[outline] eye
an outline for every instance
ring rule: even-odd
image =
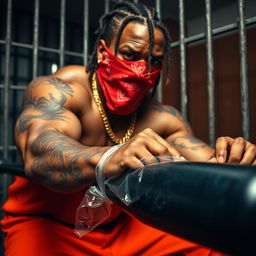
[[[123,59],[128,60],[134,60],[135,58],[134,54],[131,52],[127,52],[129,51],[125,52],[122,53]]]

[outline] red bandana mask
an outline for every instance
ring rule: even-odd
[[[136,111],[142,102],[143,98],[149,91],[152,88],[156,85],[156,82],[159,77],[161,69],[151,67],[151,72],[149,76],[148,71],[148,63],[144,61],[129,61],[123,60],[112,54],[110,50],[105,46],[105,50],[103,54],[103,60],[99,63],[99,67],[97,71],[97,75],[99,83],[102,89],[106,102],[107,107],[111,113],[119,115],[128,115]]]

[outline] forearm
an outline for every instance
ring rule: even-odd
[[[194,161],[202,161],[204,162],[209,160],[214,152],[214,149],[202,141],[190,134],[176,134],[178,135],[168,137],[167,140],[170,144],[176,148],[187,160]]]
[[[37,136],[35,140],[28,144],[25,163],[25,167],[26,175],[33,180],[42,183],[52,189],[57,191],[68,192],[79,190],[95,182],[95,174],[94,170],[99,160],[108,147],[88,147],[81,144],[75,140],[57,131],[46,131]]]

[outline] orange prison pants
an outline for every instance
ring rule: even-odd
[[[5,240],[5,247],[6,249],[5,256],[99,256],[161,256],[165,255],[182,256],[220,256],[225,254],[219,253],[168,234],[143,224],[135,218],[122,214],[118,219],[113,222],[100,227],[80,238],[74,234],[74,229],[58,222],[57,221],[41,217],[30,217],[20,216],[18,217],[6,216],[2,224],[2,228],[6,235]]]

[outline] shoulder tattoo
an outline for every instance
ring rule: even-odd
[[[19,134],[27,131],[31,126],[30,122],[32,119],[51,120],[58,120],[67,121],[68,117],[66,117],[64,113],[65,111],[64,106],[67,101],[67,96],[73,97],[74,90],[68,84],[57,78],[50,78],[47,82],[52,85],[57,89],[58,93],[54,94],[48,92],[48,97],[44,97],[32,96],[33,89],[40,85],[33,85],[28,89],[26,97],[26,108],[23,112],[19,119],[16,131]],[[29,110],[33,110],[33,109],[40,113],[36,114],[28,114]]]

